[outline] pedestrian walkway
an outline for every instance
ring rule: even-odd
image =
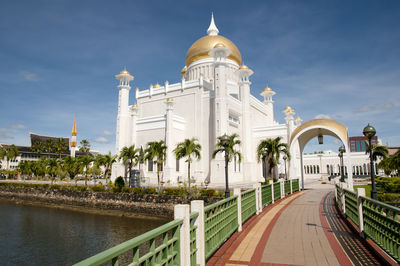
[[[339,218],[337,214],[333,209],[333,186],[326,184],[315,184],[311,189],[294,194],[281,200],[275,204],[264,209],[262,213],[246,223],[241,233],[234,234],[216,253],[208,262],[207,265],[327,265],[374,265],[379,264],[355,237],[348,230],[344,225],[338,222]]]

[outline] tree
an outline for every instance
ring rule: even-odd
[[[51,182],[52,185],[55,178],[57,175],[59,168],[59,164],[56,158],[47,158],[46,161],[46,173],[50,176]]]
[[[105,168],[104,172],[104,176],[106,180],[106,184],[108,178],[111,173],[112,164],[116,162],[118,157],[117,155],[111,155],[111,152],[107,153],[109,154],[103,155],[103,160],[102,162]]]
[[[162,141],[154,142],[156,141],[147,143],[147,147],[145,151],[146,154],[144,158],[152,161],[156,161],[157,166],[158,190],[160,194],[161,189],[160,186],[160,172],[162,168],[163,164],[166,159],[166,154],[167,146],[166,146],[164,141],[160,140]]]
[[[54,147],[55,154],[56,153],[58,154],[60,159],[61,159],[61,157],[62,153],[66,151],[66,147],[65,142],[63,138],[57,138],[56,142],[55,140],[53,147]]]
[[[77,180],[75,177],[78,173],[79,175],[80,167],[80,163],[77,158],[69,156],[65,156],[64,158],[63,156],[62,164],[63,170],[67,172],[70,178],[71,179],[75,179],[75,184],[77,184]]]
[[[282,137],[277,137],[273,139],[266,139],[261,141],[257,147],[257,158],[259,163],[262,159],[266,167],[268,164],[268,173],[264,172],[264,177],[266,181],[268,176],[273,176],[274,167],[278,165],[279,163],[281,153],[284,153],[290,161],[290,153],[288,149],[288,145],[281,142]],[[265,171],[265,169],[262,170]]]
[[[190,193],[190,166],[192,162],[193,158],[200,160],[201,158],[201,146],[198,142],[197,144],[197,139],[193,138],[191,139],[186,139],[182,142],[177,144],[177,146],[174,150],[175,155],[177,160],[181,159],[182,158],[187,157],[186,161],[188,164],[188,177],[189,195]]]
[[[48,139],[42,144],[43,146],[43,151],[44,151],[48,153],[55,153],[55,141],[52,139]]]
[[[4,147],[0,147],[0,161],[4,160],[5,156],[6,158],[7,153],[7,149]]]
[[[82,152],[88,153],[90,150],[90,144],[88,140],[86,139],[84,139],[80,141],[80,145],[82,146],[79,146],[79,150]]]
[[[382,159],[387,158],[389,153],[387,146],[385,146],[377,144],[372,144],[372,158],[374,162],[379,158]],[[369,142],[367,141],[363,141],[365,142],[366,150],[366,154],[369,154],[370,152]]]
[[[14,159],[20,155],[18,150],[16,146],[14,144],[10,145],[10,146],[6,148],[6,155],[7,165],[7,169],[9,169],[9,161]]]
[[[84,172],[85,180],[85,186],[87,186],[87,178],[90,171],[90,165],[93,161],[94,159],[93,157],[88,155],[86,155],[78,157],[78,159],[80,166],[80,170],[83,174]]]
[[[383,169],[386,175],[390,175],[392,174],[399,175],[400,169],[400,151],[399,151],[394,154],[381,160],[378,164],[379,169]]]
[[[119,159],[122,159],[124,164],[124,165],[128,164],[129,174],[129,180],[130,181],[126,182],[126,176],[125,179],[125,183],[128,183],[130,187],[131,183],[131,173],[133,165],[137,165],[139,161],[138,158],[139,149],[135,149],[135,145],[133,145],[129,147],[123,147],[120,154]]]

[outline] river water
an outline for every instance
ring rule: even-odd
[[[168,222],[166,218],[138,217],[133,218],[87,213],[55,208],[22,205],[0,200],[0,265],[71,265],[95,254],[132,238]]]

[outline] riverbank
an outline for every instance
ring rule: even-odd
[[[190,204],[190,200],[204,200],[206,205],[213,203],[221,199],[220,198],[204,197],[185,197],[149,194],[120,193],[108,192],[79,191],[47,188],[47,189],[14,186],[10,185],[4,186],[0,186],[0,199],[11,201],[17,204],[46,206],[56,208],[60,208],[86,212],[100,214],[131,217],[144,216],[157,216],[172,219],[174,205],[179,204]]]

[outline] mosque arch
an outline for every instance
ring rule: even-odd
[[[295,154],[295,149],[298,147],[300,151],[300,167],[296,168],[294,162],[290,161],[289,173],[291,173],[292,178],[296,178],[293,176],[301,176],[301,180],[302,188],[304,188],[303,154],[306,144],[312,139],[321,135],[328,135],[338,139],[342,142],[345,148],[344,159],[344,164],[351,169],[351,161],[349,151],[350,151],[348,139],[348,131],[346,126],[337,121],[330,119],[314,119],[304,123],[293,130],[289,138],[289,145],[291,154]],[[348,186],[352,189],[353,185],[352,175],[350,172],[347,179]],[[329,167],[333,175],[333,165]],[[296,173],[296,169],[300,169],[301,173]]]

